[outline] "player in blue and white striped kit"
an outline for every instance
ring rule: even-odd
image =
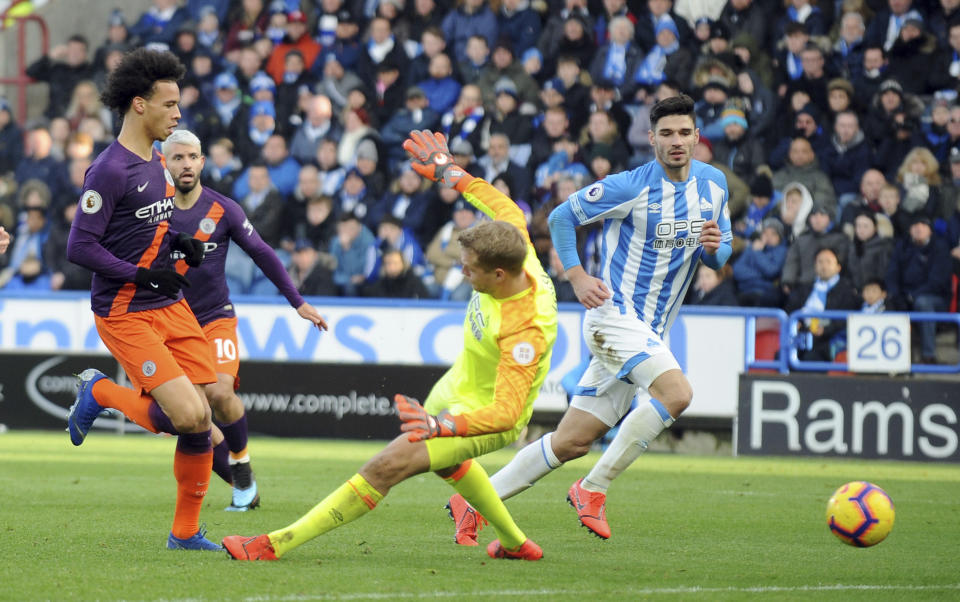
[[[553,241],[578,298],[587,309],[582,332],[593,357],[557,430],[522,449],[510,463],[490,479],[503,499],[521,492],[562,463],[586,454],[593,442],[624,418],[616,437],[592,470],[570,488],[568,499],[585,527],[606,540],[611,532],[605,518],[605,493],[612,480],[630,465],[663,429],[670,426],[692,401],[692,388],[663,340],[677,314],[699,260],[718,270],[732,254],[727,184],[723,173],[691,158],[698,137],[692,99],[685,95],[658,101],[651,110],[650,141],[657,159],[633,170],[614,174],[579,191],[554,210],[549,219]],[[601,278],[592,277],[582,269],[576,250],[575,227],[603,220]],[[631,404],[639,392],[638,404],[631,412]]]

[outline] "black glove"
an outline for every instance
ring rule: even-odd
[[[159,293],[172,299],[176,299],[182,287],[189,287],[190,283],[188,279],[174,270],[166,269],[152,269],[141,267],[137,269],[134,281],[139,287]]]
[[[190,236],[188,233],[179,233],[172,243],[172,249],[180,252],[184,255],[184,259],[188,266],[193,267],[198,267],[204,258],[205,251],[203,242]]]

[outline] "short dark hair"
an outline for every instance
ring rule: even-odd
[[[88,39],[84,36],[80,34],[74,34],[68,38],[67,42],[74,42],[83,44],[85,47],[89,47],[89,43]]]
[[[863,283],[863,288],[869,285],[875,285],[879,287],[883,292],[887,292],[887,288],[885,283],[883,279],[877,278],[870,278]]]
[[[132,101],[135,97],[150,98],[154,91],[154,84],[159,81],[179,82],[185,76],[186,68],[174,54],[168,51],[156,51],[143,48],[138,48],[125,54],[115,71],[109,75],[105,89],[101,96],[103,104],[123,115],[129,110]]]
[[[660,119],[667,116],[678,115],[687,115],[696,123],[696,115],[694,109],[694,102],[692,98],[682,92],[679,96],[667,98],[656,102],[650,111],[649,118],[650,118],[651,128],[655,130]]]

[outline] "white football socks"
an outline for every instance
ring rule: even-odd
[[[529,488],[538,480],[562,464],[553,452],[551,443],[552,433],[548,433],[540,439],[529,444],[519,451],[509,463],[493,475],[490,479],[500,499],[505,500]]]
[[[669,427],[674,421],[662,404],[650,398],[647,403],[642,402],[627,415],[621,423],[618,432],[599,460],[583,480],[581,486],[589,491],[606,493],[610,483],[646,450],[648,446],[664,429]]]

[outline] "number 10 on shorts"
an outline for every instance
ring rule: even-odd
[[[218,361],[231,361],[236,360],[237,356],[236,344],[230,339],[216,338],[214,341],[216,348],[216,352]]]
[[[910,324],[908,314],[850,314],[847,324],[848,352],[848,367],[850,371],[857,372],[892,373],[905,373],[910,371],[911,365]]]

